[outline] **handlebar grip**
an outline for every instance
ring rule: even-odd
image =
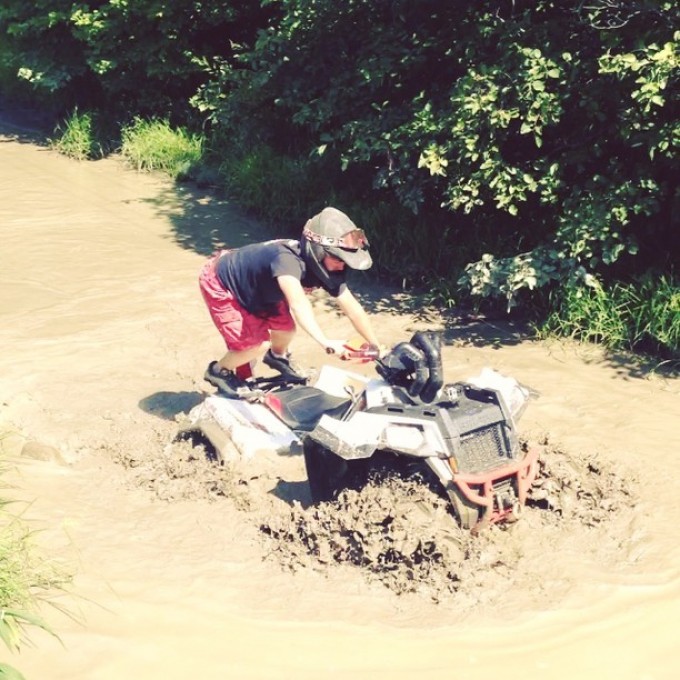
[[[357,359],[365,361],[377,360],[380,356],[380,352],[378,348],[367,346],[358,349],[349,346],[345,346],[345,351],[342,356],[343,359]]]

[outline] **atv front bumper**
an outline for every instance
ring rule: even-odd
[[[480,514],[479,524],[489,524],[502,521],[517,515],[525,504],[528,492],[538,472],[538,449],[530,448],[525,455],[497,468],[479,473],[453,472],[453,482],[465,498],[472,504],[479,506]]]

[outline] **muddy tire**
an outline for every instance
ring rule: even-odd
[[[481,515],[479,506],[469,500],[454,482],[446,489],[456,518],[462,528],[468,530],[473,528],[478,524]]]
[[[303,450],[306,470],[313,503],[332,501],[340,489],[344,488],[344,481],[348,471],[347,463],[324,446],[308,437],[303,441]]]

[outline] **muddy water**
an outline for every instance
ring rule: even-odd
[[[386,343],[406,339],[415,328],[438,327],[444,331],[447,380],[465,378],[487,365],[514,376],[540,393],[521,421],[525,436],[548,440],[554,455],[573,461],[579,474],[617,495],[613,505],[600,495],[594,523],[533,508],[513,529],[484,538],[464,587],[451,593],[397,592],[350,564],[289,569],[279,549],[260,530],[262,517],[282,521],[305,496],[304,467],[297,457],[257,461],[231,499],[216,493],[208,472],[182,472],[163,453],[175,429],[173,417],[204,398],[203,368],[222,349],[197,296],[196,275],[204,257],[222,244],[239,245],[266,233],[222,199],[127,170],[114,160],[80,164],[60,157],[6,124],[0,137],[0,221],[2,232],[0,279],[0,399],[4,449],[17,455],[28,440],[57,451],[61,462],[20,459],[10,477],[43,546],[76,574],[70,594],[59,599],[73,618],[47,608],[45,613],[64,643],[35,632],[34,643],[9,659],[30,678],[82,680],[137,678],[403,678],[424,672],[430,677],[564,677],[675,678],[680,610],[678,467],[680,398],[678,381],[640,370],[625,359],[565,345],[522,342],[506,329],[484,322],[457,329],[438,316],[418,316],[399,294],[356,281]],[[322,325],[339,336],[348,331],[343,321],[319,302]],[[324,358],[302,337],[295,350],[314,366]]]

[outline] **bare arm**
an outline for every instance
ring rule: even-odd
[[[291,275],[282,275],[276,278],[297,324],[320,345],[326,349],[330,347],[337,353],[342,349],[342,342],[328,339],[323,332],[315,318],[310,300],[305,293],[300,281]]]
[[[347,287],[336,299],[339,307],[348,318],[357,332],[370,344],[376,347],[379,347],[379,342],[373,330],[370,319],[360,303]]]

